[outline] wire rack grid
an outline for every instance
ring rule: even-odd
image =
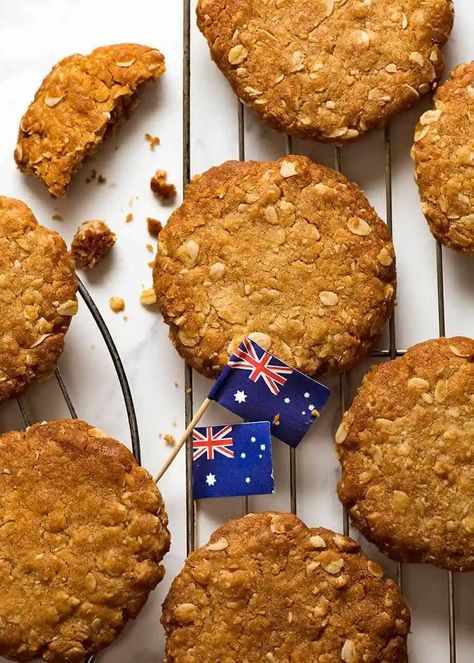
[[[191,146],[190,88],[191,74],[191,4],[190,0],[183,0],[183,189],[190,180]],[[188,554],[196,548],[197,505],[192,496],[192,443],[189,439],[186,449],[186,517],[187,549]],[[384,131],[384,165],[386,222],[392,234],[394,226],[392,188],[392,152],[391,129],[388,125]],[[449,663],[456,663],[456,629],[455,576],[450,570],[446,575],[446,584],[448,607]],[[443,251],[441,244],[437,243],[436,250],[437,297],[438,313],[438,336],[445,336],[446,326],[444,291]],[[388,347],[371,353],[373,357],[385,360],[391,360],[404,355],[405,351],[397,347],[395,321],[394,313],[388,323]],[[292,513],[297,514],[297,450],[289,447],[289,478],[290,492],[289,509]],[[193,417],[193,375],[191,367],[185,366],[185,421],[187,426]],[[245,117],[243,104],[238,100],[237,105],[238,140],[239,160],[245,160]],[[345,372],[339,376],[339,409],[341,418],[348,406],[348,376]],[[339,147],[334,147],[334,169],[343,172],[343,150]],[[350,534],[350,525],[348,515],[344,509],[342,523],[342,529],[345,535]],[[403,564],[398,563],[396,573],[397,582],[403,590]],[[286,136],[286,155],[293,152],[292,137]],[[248,514],[248,497],[243,497],[242,502],[242,515]]]

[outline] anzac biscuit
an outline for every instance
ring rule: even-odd
[[[280,131],[325,140],[345,141],[354,139],[368,130],[384,125],[397,113],[413,105],[420,97],[436,87],[443,70],[443,58],[440,48],[447,40],[452,28],[453,12],[451,0],[260,0],[199,0],[197,10],[198,25],[208,41],[212,58],[230,82],[236,94],[274,128]]]
[[[345,415],[336,435],[336,446],[342,466],[342,478],[339,484],[339,494],[356,526],[385,553],[395,560],[411,562],[425,562],[456,571],[474,570],[474,340],[459,337],[431,340],[412,347],[404,357],[378,366],[367,375],[351,407]]]
[[[72,55],[59,62],[46,77],[36,94],[34,100],[21,120],[15,159],[21,171],[35,175],[44,182],[53,198],[65,195],[73,173],[82,167],[84,160],[95,151],[105,136],[126,119],[137,101],[137,90],[142,84],[157,80],[165,70],[164,57],[158,50],[136,44],[118,44],[97,48],[88,55]]]
[[[10,398],[20,396],[30,383],[48,377],[53,370],[63,348],[65,335],[72,317],[77,311],[76,291],[77,287],[72,260],[60,235],[38,224],[31,210],[22,201],[0,196],[0,402]]]
[[[160,563],[169,546],[167,519],[161,496],[148,472],[138,466],[129,449],[83,421],[64,420],[34,425],[23,432],[9,432],[0,436],[0,580],[2,596],[0,603],[0,655],[19,661],[29,661],[38,657],[51,662],[78,661],[112,642],[128,620],[138,614],[150,592],[163,577],[164,570]]]
[[[358,187],[340,174],[300,156],[289,156],[274,162],[227,162],[195,178],[187,188],[184,202],[172,215],[159,236],[159,247],[154,269],[154,284],[158,302],[178,351],[195,369],[210,377],[216,376],[244,337],[248,336],[287,363],[309,374],[348,369],[372,348],[393,308],[395,288],[395,260],[389,232]]]
[[[440,87],[435,96],[435,107],[422,116],[416,130],[412,155],[416,168],[416,175],[422,202],[422,208],[432,232],[436,239],[446,246],[474,255],[474,62],[457,67],[453,72],[450,79]]]
[[[385,578],[379,565],[367,559],[356,542],[349,538],[322,528],[311,529],[292,514],[260,513],[229,522],[212,535],[209,543],[189,556],[182,571],[174,581],[164,604],[162,621],[167,633],[166,663],[208,663],[237,661],[285,663],[291,661],[306,663],[340,661],[346,663],[403,663],[407,661],[406,638],[410,623],[409,611],[395,583]]]

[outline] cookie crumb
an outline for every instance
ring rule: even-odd
[[[176,442],[176,441],[175,437],[171,434],[167,434],[169,433],[163,435],[163,438],[167,445],[171,446],[175,446]]]
[[[149,234],[157,238],[162,229],[162,224],[159,220],[149,217],[147,217],[147,227]]]
[[[126,219],[125,219],[127,223],[133,221],[134,217],[132,213],[128,213],[126,216]]]
[[[97,182],[100,184],[105,183],[107,181],[106,177],[100,174],[97,177]]]
[[[150,261],[149,263],[148,261],[148,267],[153,268],[155,263],[154,261]]]
[[[278,426],[280,423],[280,413],[276,413],[273,418],[273,425]]]
[[[160,144],[160,139],[158,136],[154,136],[149,133],[145,133],[145,140],[149,142],[150,148],[153,152],[155,148],[155,147]]]
[[[146,244],[146,247],[149,252],[153,252],[153,246],[150,244]]]
[[[314,418],[318,418],[320,415],[319,411],[315,409],[314,408],[311,412],[311,416]]]
[[[95,169],[93,169],[90,174],[86,179],[86,183],[90,183],[90,182],[95,180],[97,176],[97,173]]]
[[[109,300],[109,305],[112,311],[117,313],[123,311],[125,308],[125,302],[122,297],[112,296]]]
[[[150,187],[153,192],[162,200],[168,200],[174,198],[176,195],[176,189],[175,185],[168,182],[167,179],[167,172],[164,170],[157,170],[154,175],[150,180]]]
[[[53,214],[51,218],[55,221],[62,221],[63,219],[62,215],[58,214]]]
[[[116,242],[116,236],[103,220],[84,221],[74,235],[71,245],[71,252],[75,265],[81,268],[88,269],[94,268]]]
[[[153,288],[149,288],[144,290],[143,290],[140,295],[140,303],[145,306],[150,306],[156,303],[156,294]]]

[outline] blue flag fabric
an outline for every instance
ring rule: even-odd
[[[270,425],[267,421],[209,427],[198,427],[193,430],[193,497],[197,499],[201,498],[265,494],[270,494],[274,492]]]
[[[282,361],[266,351],[254,341],[246,337],[231,357],[227,365],[221,372],[209,393],[208,397],[248,421],[257,421],[266,420],[271,422],[271,433],[280,440],[293,447],[297,446],[319,414],[331,394],[328,388],[297,370],[290,367]]]

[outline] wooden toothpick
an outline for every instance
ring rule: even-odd
[[[202,417],[212,401],[208,398],[206,398],[196,412],[179,441],[176,447],[159,472],[155,479],[156,484],[163,476],[168,469],[191,434],[193,429]]]

